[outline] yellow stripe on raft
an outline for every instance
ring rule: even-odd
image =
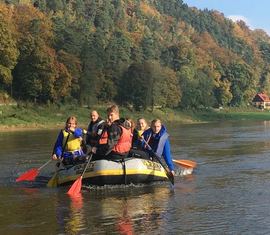
[[[134,169],[130,169],[126,171],[126,175],[137,175],[135,174],[142,175],[149,175],[167,178],[166,174],[164,171],[160,171],[148,169],[142,170]],[[115,170],[104,170],[92,172],[87,172],[84,174],[84,178],[91,178],[99,176],[115,176],[120,175],[120,176],[124,174],[123,170],[117,170],[113,169]],[[81,175],[79,174],[76,175],[60,177],[59,176],[58,183],[58,184],[62,184],[70,181],[74,181]]]

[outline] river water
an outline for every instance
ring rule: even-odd
[[[270,122],[228,122],[205,124],[181,125],[168,126],[173,154],[175,159],[187,159],[196,161],[198,166],[191,176],[177,176],[174,188],[168,183],[157,184],[148,186],[109,187],[84,189],[81,197],[71,198],[66,194],[68,187],[48,188],[30,183],[19,184],[14,182],[17,176],[31,168],[40,166],[48,160],[51,154],[51,149],[57,134],[57,130],[45,131],[0,132],[0,168],[0,234],[92,234],[270,234]],[[47,175],[55,169],[51,164],[43,169],[41,175]]]

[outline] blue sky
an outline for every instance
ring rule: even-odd
[[[221,12],[228,18],[235,20],[239,19],[244,20],[250,29],[262,29],[270,35],[270,0],[184,0],[182,1],[191,7],[192,6],[196,7],[202,10],[206,8],[210,10],[213,9],[217,10]]]

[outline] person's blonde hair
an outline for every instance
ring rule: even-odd
[[[66,121],[66,126],[70,121],[74,121],[77,126],[77,118],[75,116],[71,116],[69,117],[68,117]]]
[[[107,113],[113,113],[111,112],[119,114],[119,109],[117,105],[113,105],[107,108]]]
[[[90,113],[91,116],[93,112],[94,113],[96,113],[99,117],[99,112],[98,114],[97,110],[92,110]]]

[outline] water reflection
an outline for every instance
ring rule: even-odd
[[[117,223],[116,224],[116,230],[119,231],[119,234],[124,235],[130,235],[134,234],[133,223],[132,219],[129,215],[128,210],[128,205],[126,200],[125,202],[124,200],[123,207],[122,217],[119,218]]]
[[[5,203],[0,203],[0,234],[51,234],[51,231],[55,231],[55,223],[51,220],[52,205],[42,190],[35,188],[20,187],[16,188],[4,188],[0,187],[0,200]]]
[[[61,194],[58,194],[58,199],[56,207],[56,215],[57,223],[59,226],[58,230],[62,233],[67,234],[77,234],[85,228],[86,223],[84,210],[83,205],[83,196],[80,194],[75,197],[66,198],[66,195],[61,192]]]
[[[163,218],[167,216],[168,211],[167,205],[170,199],[174,194],[168,186],[163,184],[150,187],[146,187],[122,186],[118,188],[97,189],[84,192],[79,197],[68,197],[62,194],[58,194],[58,200],[56,208],[57,212],[57,224],[59,224],[59,233],[70,234],[74,234],[89,233],[91,230],[91,234],[138,234],[143,233],[148,230],[153,231],[158,230],[161,225]]]

